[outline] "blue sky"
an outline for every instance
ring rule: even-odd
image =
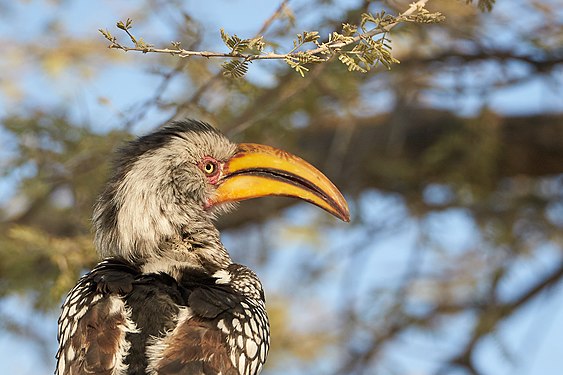
[[[119,120],[116,114],[147,98],[158,81],[157,77],[145,74],[144,70],[125,65],[102,69],[95,80],[77,80],[74,74],[64,74],[55,80],[44,77],[39,70],[32,67],[34,61],[26,61],[30,66],[28,75],[21,77],[25,91],[23,103],[16,103],[0,94],[0,115],[13,111],[25,111],[27,105],[40,103],[44,107],[61,107],[76,119],[86,118],[102,132],[116,126]],[[515,368],[499,359],[499,345],[492,339],[482,346],[478,354],[480,366],[490,374],[510,374],[523,375],[560,373],[563,366],[561,336],[563,332],[563,290],[559,289],[532,302],[500,329],[499,340],[507,340],[512,347],[532,358],[524,366]],[[44,24],[53,17],[60,16],[65,20],[64,26],[75,35],[96,34],[99,27],[114,30],[115,21],[129,16],[127,2],[67,2],[60,8],[47,1],[13,2],[9,17],[0,18],[0,39],[28,40],[49,37],[41,34]],[[476,233],[473,224],[461,210],[434,216],[423,223],[412,221],[406,222],[390,236],[377,239],[366,262],[375,272],[365,277],[378,277],[382,284],[390,282],[399,277],[410,250],[415,246],[417,225],[441,226],[441,230],[430,231],[451,249],[467,247]],[[206,30],[217,30],[205,39],[206,49],[221,49],[218,29],[224,27],[228,32],[248,36],[253,35],[277,6],[278,2],[254,1],[226,1],[187,2],[195,17],[205,21]],[[562,110],[563,103],[560,89],[540,80],[534,80],[525,84],[496,93],[490,98],[489,105],[495,110],[503,113],[518,114]],[[0,372],[16,374],[35,374],[37,366],[41,366],[46,374],[55,366],[44,362],[45,353],[41,353],[27,341],[4,333],[0,339]],[[414,334],[406,338],[399,346],[390,349],[398,362],[410,373],[424,374],[434,366],[433,358],[439,358],[444,353],[428,353],[420,348],[432,341],[423,334]],[[0,312],[16,313],[22,322],[39,323],[45,327],[46,335],[52,337],[52,352],[45,355],[52,360],[56,347],[56,315],[33,316],[25,298],[12,297],[0,305]],[[276,267],[263,276],[267,290],[279,290],[289,286],[283,281],[287,276],[283,265],[303,253],[308,243],[298,241],[277,251]],[[539,270],[545,270],[559,259],[553,249],[547,248],[539,252],[539,258],[518,267],[507,290],[535,277]],[[373,220],[384,220],[381,214],[390,205],[401,211],[401,202],[377,193],[364,195],[366,211],[373,212]],[[462,113],[471,114],[483,104],[477,95],[462,103],[453,103],[442,97],[428,97],[429,102],[449,107],[458,106]],[[305,224],[315,216],[314,209],[300,207],[288,213],[286,220]],[[166,40],[160,20],[155,18],[143,28],[135,30],[140,34]],[[134,129],[140,134],[167,116],[152,112]],[[270,82],[267,70],[252,66],[249,79]],[[14,181],[1,181],[0,186],[1,202],[10,195]],[[354,234],[341,229],[331,239],[335,243],[348,241]],[[344,267],[332,274],[337,281],[346,276]],[[441,78],[446,84],[460,78],[446,75]],[[453,323],[453,327],[462,327],[467,316]],[[99,102],[100,97],[109,98],[111,108]],[[329,290],[323,298],[328,302],[336,296]],[[182,92],[182,81],[172,88],[172,92]],[[235,242],[225,236],[225,244],[235,246]],[[308,19],[304,29],[314,23],[314,19]],[[507,2],[499,2],[498,7],[508,7]],[[493,67],[490,71],[481,74],[496,74]],[[475,77],[468,75],[465,79],[471,81]],[[514,65],[515,72],[522,68]],[[447,342],[442,349],[448,351]],[[452,335],[449,340],[459,339]],[[132,53],[127,58],[136,58]],[[101,54],[109,52],[104,48]],[[327,280],[329,284],[338,282]]]

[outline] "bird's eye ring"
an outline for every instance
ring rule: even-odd
[[[219,167],[218,162],[214,159],[210,157],[205,157],[199,165],[200,168],[207,177],[212,177],[216,176],[219,172]]]
[[[214,163],[210,162],[206,162],[204,165],[203,169],[206,174],[210,175],[214,173],[216,169],[216,165]]]

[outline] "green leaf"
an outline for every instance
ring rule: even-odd
[[[441,22],[446,18],[439,12],[431,13],[426,9],[423,8],[417,13],[408,17],[404,18],[404,20],[419,23],[437,23]]]
[[[222,28],[221,27],[220,32],[221,38],[226,46],[227,44],[227,43],[230,38],[229,34]]]
[[[291,59],[293,58],[289,57],[285,59],[285,62],[292,68],[296,71],[303,77],[305,76],[305,72],[307,72],[310,70],[304,66],[297,60],[298,61]]]
[[[307,52],[301,51],[293,54],[292,53],[290,58],[297,61],[302,64],[311,63],[318,63],[326,61],[326,59],[312,54]]]
[[[108,40],[113,43],[114,41],[115,43],[116,39],[106,28],[106,30],[102,29],[98,29],[99,32]]]
[[[255,50],[259,52],[262,52],[265,47],[266,44],[262,36],[256,38],[250,39],[249,40],[248,48],[252,50]]]
[[[313,31],[311,32],[305,31],[302,33],[302,37],[303,43],[313,42],[318,40],[320,38],[319,33],[318,31]]]
[[[222,68],[224,69],[223,75],[232,78],[242,78],[248,71],[248,66],[250,62],[246,60],[235,60],[233,59],[222,64]]]
[[[352,42],[354,38],[350,36],[346,36],[337,32],[333,32],[329,35],[328,42],[329,44],[348,43]]]
[[[349,71],[359,71],[363,73],[367,73],[367,70],[361,67],[352,57],[347,54],[341,54],[337,57],[341,62],[347,66]]]
[[[116,23],[116,27],[125,31],[129,30],[132,26],[132,20],[133,19],[127,18],[125,22],[125,24],[123,21],[119,21]]]
[[[351,25],[347,23],[343,23],[342,26],[342,34],[345,36],[352,36],[356,34],[358,26],[354,25]]]
[[[231,53],[237,54],[235,53],[241,53],[247,49],[256,47],[263,48],[264,44],[261,38],[246,39],[242,39],[235,34],[231,36],[222,29],[220,29],[221,37],[225,45],[231,49]]]

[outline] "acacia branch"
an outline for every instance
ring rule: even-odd
[[[349,70],[368,71],[371,64],[375,66],[379,61],[387,66],[398,61],[391,57],[389,51],[390,47],[386,44],[385,34],[399,24],[405,22],[419,22],[423,23],[440,22],[444,17],[439,13],[431,13],[424,9],[428,0],[420,0],[411,4],[408,9],[397,17],[382,14],[375,17],[370,14],[362,15],[362,26],[359,32],[358,27],[353,25],[343,25],[343,34],[333,32],[326,43],[318,42],[319,37],[318,32],[304,32],[298,36],[298,41],[294,43],[294,47],[288,53],[262,52],[265,45],[261,36],[251,39],[241,39],[235,35],[231,37],[221,31],[223,41],[232,50],[228,52],[204,51],[195,51],[181,48],[179,42],[172,42],[172,48],[157,48],[132,35],[130,31],[132,22],[129,18],[126,22],[119,21],[116,26],[125,32],[134,46],[127,46],[122,44],[107,30],[99,30],[110,43],[108,48],[121,50],[126,52],[130,51],[167,54],[183,58],[190,57],[221,58],[231,59],[231,62],[223,66],[233,76],[243,76],[249,63],[256,60],[284,60],[294,69],[303,75],[304,71],[309,71],[301,64],[326,62],[336,55],[341,56],[340,60],[348,66]],[[363,43],[372,48],[354,49],[344,52],[345,48],[362,44]],[[364,27],[367,22],[374,23],[375,27],[368,31]],[[315,48],[301,49],[305,43],[314,43]],[[378,46],[372,38],[383,33]],[[276,14],[280,12],[287,2],[283,2]]]
[[[387,25],[382,25],[375,28],[366,33],[360,34],[350,39],[350,41],[333,43],[328,43],[328,44],[319,46],[318,48],[306,51],[308,53],[316,55],[319,54],[324,54],[333,50],[339,50],[351,45],[358,43],[361,40],[368,39],[380,34],[386,33],[390,31],[400,23],[406,21],[417,12],[421,12],[423,11],[428,0],[421,0],[410,4],[409,9],[396,18],[398,20]]]

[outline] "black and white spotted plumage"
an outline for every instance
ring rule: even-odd
[[[57,375],[98,374],[117,375],[136,374],[181,375],[257,375],[264,364],[269,346],[269,328],[262,287],[256,275],[246,267],[233,263],[214,224],[215,215],[232,207],[232,202],[270,195],[293,196],[315,204],[343,220],[349,220],[349,212],[343,196],[324,175],[303,160],[286,152],[263,145],[232,143],[213,127],[199,121],[185,121],[170,124],[129,143],[118,152],[112,175],[94,206],[93,223],[97,251],[104,260],[78,282],[63,304],[58,333]]]
[[[113,174],[97,202],[93,218],[97,251],[106,259],[85,275],[69,293],[63,305],[58,334],[57,375],[92,374],[202,374],[211,375],[258,374],[266,359],[269,343],[269,331],[262,288],[256,275],[245,267],[233,264],[221,241],[213,222],[217,210],[206,205],[216,189],[214,177],[204,174],[201,161],[212,160],[218,167],[235,155],[237,147],[210,125],[195,120],[171,124],[131,142],[121,149],[115,162]]]
[[[127,334],[139,331],[130,318],[130,313],[122,299],[123,294],[131,291],[133,275],[136,270],[125,264],[106,262],[102,262],[89,273],[81,278],[77,284],[69,293],[63,305],[58,327],[59,349],[57,353],[57,363],[56,374],[116,374],[125,373],[126,366],[122,354],[128,352],[130,344],[126,339]],[[104,277],[109,279],[107,283],[103,281]]]
[[[179,281],[163,273],[145,274],[137,267],[123,260],[115,258],[103,261],[81,279],[69,294],[63,306],[63,312],[59,321],[59,347],[57,374],[186,374],[209,374],[242,375],[259,373],[265,361],[269,347],[269,328],[262,287],[256,275],[244,266],[233,264],[210,275],[200,271],[186,270]]]

